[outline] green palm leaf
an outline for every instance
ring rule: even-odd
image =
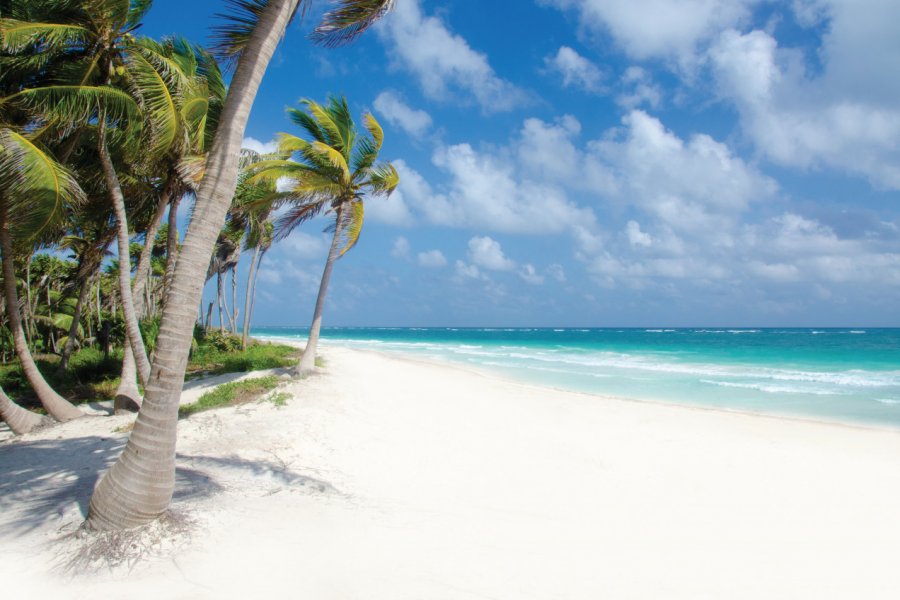
[[[338,0],[338,7],[324,15],[320,24],[310,36],[315,43],[328,47],[336,47],[349,43],[355,39],[389,11],[394,6],[394,0]]]
[[[0,200],[17,236],[29,239],[36,237],[46,228],[63,218],[67,209],[84,201],[84,194],[72,174],[53,159],[50,155],[24,136],[9,129],[0,129]]]

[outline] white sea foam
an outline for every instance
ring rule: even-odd
[[[801,394],[824,395],[844,395],[845,393],[829,390],[819,390],[806,387],[799,387],[758,383],[742,383],[704,379],[700,379],[701,383],[714,385],[722,387],[748,389],[760,391],[767,393],[780,393]]]

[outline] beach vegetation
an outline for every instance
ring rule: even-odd
[[[245,294],[252,299],[238,343],[249,353],[240,363],[206,351],[193,334],[205,274],[223,233],[235,247],[222,255],[233,277],[235,251],[253,248],[255,271],[276,233],[269,206],[254,212],[246,207],[254,194],[271,192],[255,181],[248,197],[235,199],[242,164],[240,148],[251,107],[274,50],[292,19],[311,4],[311,0],[235,0],[228,2],[210,52],[180,38],[154,40],[137,35],[151,0],[27,0],[0,3],[0,234],[4,295],[0,313],[0,357],[31,391],[55,422],[78,418],[84,413],[68,400],[70,383],[83,375],[117,397],[117,408],[142,406],[123,455],[95,488],[86,523],[94,530],[120,530],[144,524],[165,513],[172,495],[178,403],[189,353],[193,350],[210,371],[281,363],[289,354],[256,346],[247,337],[256,277],[249,277]],[[394,0],[339,0],[325,13],[312,39],[329,48],[354,40],[391,8]],[[335,206],[335,251],[345,251],[355,244],[362,215],[360,198],[343,198]],[[4,392],[0,397],[0,416],[22,434],[44,418],[17,405]],[[183,241],[177,234],[178,204],[188,193],[196,197]],[[396,171],[375,171],[369,178],[371,192],[387,191]],[[233,278],[231,311],[221,310],[230,334],[238,334]],[[348,168],[356,169],[367,154],[342,156]],[[217,352],[228,354],[236,342],[222,337]],[[232,69],[228,92],[217,61]],[[381,143],[367,119],[369,146]],[[321,157],[343,149],[333,145]]]
[[[288,158],[261,161],[252,167],[254,174],[250,181],[267,181],[271,184],[284,177],[292,182],[291,189],[273,194],[263,200],[277,207],[288,206],[287,211],[276,221],[274,233],[276,239],[283,239],[298,226],[322,214],[329,214],[332,219],[327,231],[333,236],[321,279],[307,345],[295,372],[300,376],[313,371],[327,292],[334,263],[356,245],[361,234],[364,217],[364,198],[369,197],[389,196],[399,184],[399,175],[391,163],[377,163],[384,137],[382,127],[371,113],[364,114],[362,118],[364,133],[358,131],[345,98],[330,97],[324,105],[308,99],[301,100],[301,107],[288,109],[289,118],[304,131],[305,137],[284,133],[280,134],[279,152]]]
[[[278,386],[279,380],[278,376],[265,376],[226,383],[217,386],[213,389],[203,394],[196,402],[180,406],[178,413],[181,418],[186,417],[196,413],[223,407],[247,403],[258,399]]]

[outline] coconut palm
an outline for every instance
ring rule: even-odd
[[[307,344],[296,370],[300,376],[314,370],[325,299],[334,263],[357,243],[363,223],[365,196],[389,196],[399,183],[398,173],[390,163],[375,163],[383,141],[383,131],[376,119],[368,112],[362,118],[367,135],[359,135],[345,98],[331,97],[325,106],[310,100],[302,100],[303,109],[288,109],[291,120],[305,130],[310,140],[288,134],[280,134],[279,151],[286,155],[296,155],[299,161],[271,160],[257,164],[255,178],[273,182],[285,176],[295,182],[290,190],[276,195],[281,203],[288,202],[292,207],[276,222],[275,239],[285,238],[296,226],[326,212],[332,215],[333,221],[329,228],[333,235],[320,284]]]
[[[119,279],[125,325],[140,377],[145,385],[150,373],[150,365],[140,333],[131,287],[131,265],[128,259],[129,235],[125,198],[110,150],[114,137],[121,151],[130,153],[136,162],[139,155],[152,161],[164,156],[178,143],[180,130],[177,96],[186,85],[180,62],[164,52],[164,48],[151,40],[135,38],[132,34],[151,4],[148,0],[45,0],[42,4],[60,12],[47,12],[48,21],[6,19],[0,21],[0,42],[5,50],[20,60],[43,55],[42,77],[31,86],[14,95],[14,99],[46,116],[46,130],[53,131],[64,125],[69,129],[81,125],[70,138],[74,146],[86,123],[96,120],[99,163],[106,182],[107,193],[116,215],[118,249],[121,257]]]
[[[237,184],[239,152],[250,110],[264,74],[276,47],[303,0],[234,0],[228,3],[233,11],[218,35],[220,53],[235,60],[236,65],[215,138],[210,150],[190,225],[179,255],[162,318],[151,376],[142,407],[127,445],[121,456],[99,483],[92,497],[87,524],[97,529],[120,529],[138,526],[155,519],[168,508],[174,489],[175,466],[174,462],[178,407],[198,303],[201,297],[203,278],[214,244],[223,224]],[[359,34],[392,4],[392,0],[341,0],[339,8],[358,8],[363,11],[355,23],[350,23],[352,36]],[[333,28],[327,33],[333,37],[345,30],[329,21],[326,14],[325,23]]]
[[[60,222],[68,208],[83,201],[83,193],[72,175],[60,165],[41,147],[21,133],[0,126],[0,247],[7,315],[16,351],[26,377],[45,409],[57,420],[64,421],[83,416],[82,412],[54,391],[42,376],[31,355],[22,323],[16,286],[15,261],[17,243],[31,252],[31,242],[49,228]]]

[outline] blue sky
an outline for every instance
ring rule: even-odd
[[[369,201],[361,243],[336,265],[325,314],[325,325],[478,326],[898,325],[900,286],[900,4],[894,0],[491,0],[397,0],[395,10],[353,46],[330,51],[310,45],[305,36],[327,3],[318,1],[305,21],[292,25],[270,66],[250,118],[244,145],[268,148],[279,131],[293,131],[284,109],[305,97],[322,101],[330,94],[345,94],[356,116],[371,110],[386,129],[382,156],[396,165],[403,181],[394,197]],[[254,325],[308,325],[327,246],[321,221],[298,230],[266,255]],[[154,36],[179,33],[203,43],[221,3],[213,0],[156,0],[141,33]]]

